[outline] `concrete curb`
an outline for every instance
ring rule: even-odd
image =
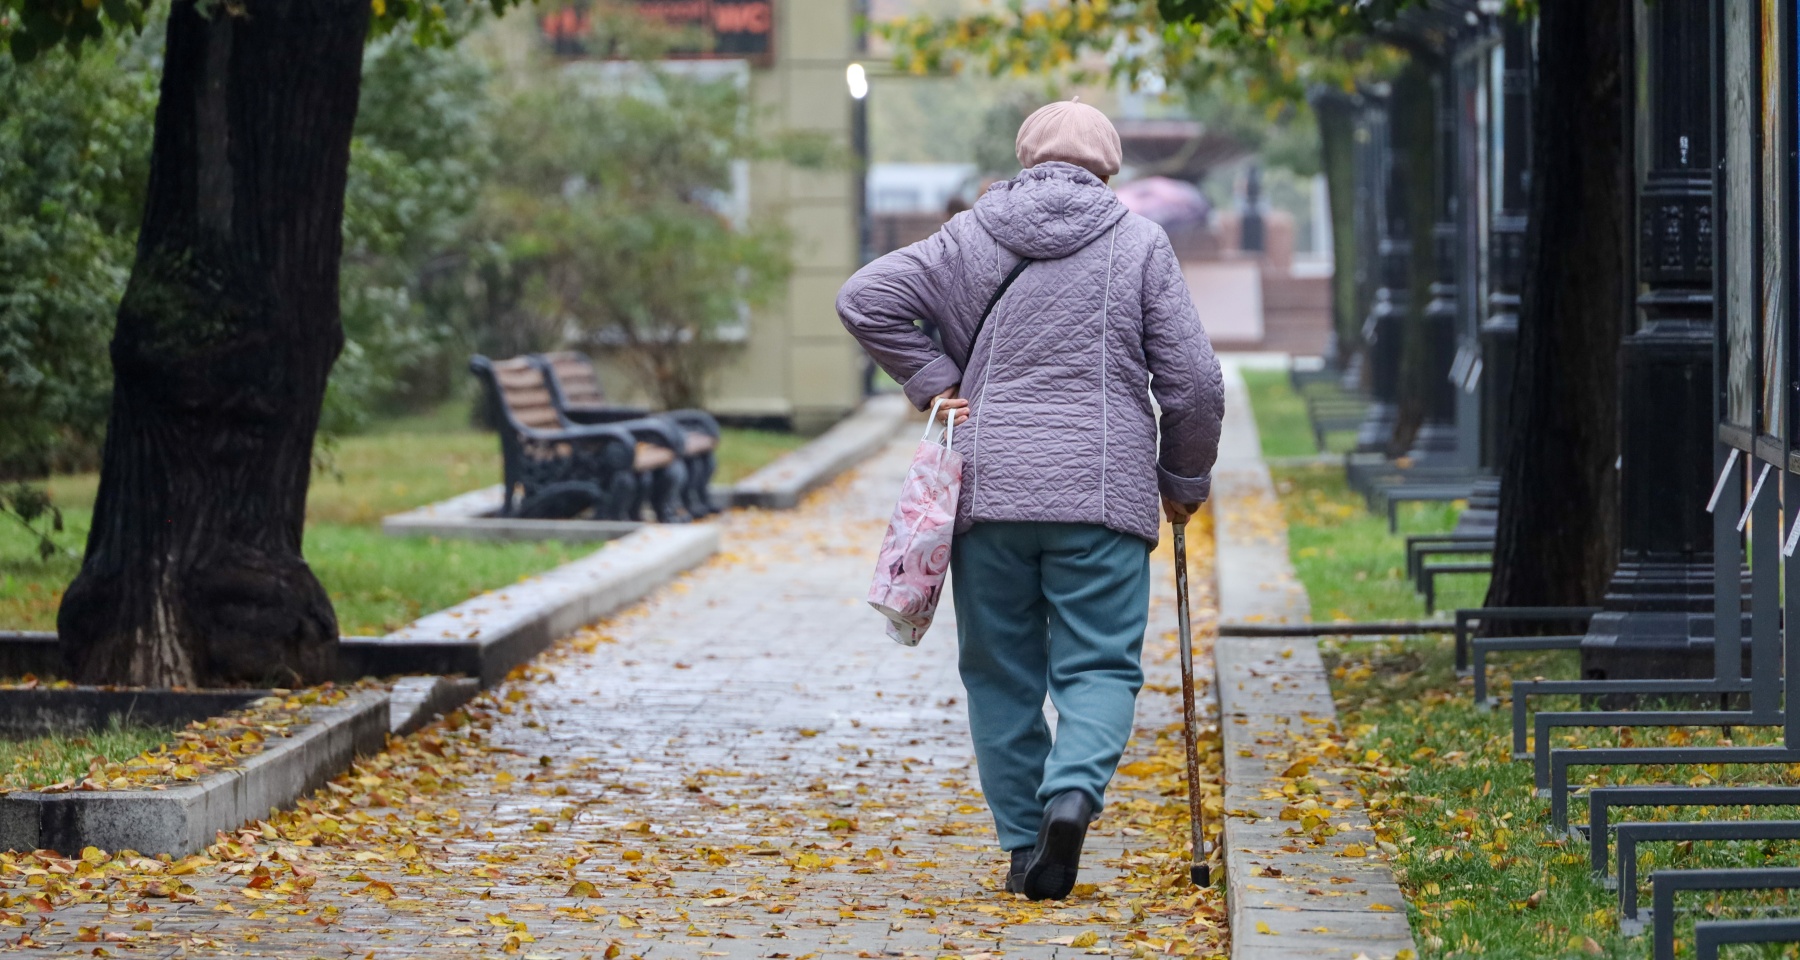
[[[731,488],[730,505],[736,507],[758,507],[766,509],[793,509],[805,495],[871,456],[887,444],[916,414],[903,396],[894,393],[868,398],[857,411],[817,438],[750,475]]]
[[[642,522],[603,520],[552,520],[496,517],[503,501],[504,487],[493,485],[412,510],[383,517],[382,532],[390,536],[434,537],[453,539],[520,541],[551,540],[572,542],[607,541],[621,538],[646,526]]]
[[[477,679],[482,689],[496,684],[515,667],[548,648],[555,640],[627,605],[712,556],[719,548],[720,530],[713,524],[647,526],[580,560],[427,616],[383,638],[344,638],[339,659],[348,675],[383,676],[399,674],[461,675]]]
[[[88,844],[110,851],[128,849],[151,855],[185,856],[205,848],[220,830],[229,831],[292,803],[347,768],[355,756],[376,753],[384,747],[389,730],[389,697],[387,691],[356,691],[339,704],[312,708],[312,719],[289,736],[269,743],[263,752],[197,782],[160,790],[82,791],[63,793],[18,792],[0,796],[0,849],[20,850],[51,849],[73,856]]]
[[[1288,801],[1263,797],[1284,785],[1283,774],[1297,758],[1292,748],[1336,727],[1337,713],[1315,639],[1220,637],[1215,646],[1225,767],[1224,858],[1232,935],[1232,960],[1307,960],[1330,957],[1388,960],[1414,948],[1403,896],[1384,860],[1343,855],[1350,844],[1374,847],[1361,797],[1341,774],[1317,767],[1308,776],[1322,785],[1318,800],[1324,807],[1348,799],[1345,810],[1331,812],[1340,832],[1316,847],[1289,834],[1298,824],[1278,819]],[[1240,373],[1226,365],[1226,424],[1213,481],[1221,623],[1296,622],[1309,619],[1307,594],[1293,573],[1275,491],[1262,453]]]
[[[394,733],[409,733],[503,679],[515,667],[548,648],[554,641],[639,599],[718,552],[720,528],[710,524],[687,525],[644,525],[587,557],[427,616],[384,637],[344,637],[339,648],[340,678],[348,682],[369,676],[406,676],[395,685]],[[55,634],[40,632],[0,633],[0,675],[53,674],[62,667]]]
[[[480,692],[480,683],[472,678],[451,678],[436,676],[403,677],[390,687],[390,732],[397,736],[404,736],[414,732],[441,716],[452,712]]]

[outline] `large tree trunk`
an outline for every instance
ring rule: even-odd
[[[327,595],[300,555],[312,447],[329,371],[343,343],[338,286],[344,189],[370,10],[369,0],[259,0],[237,15],[221,5],[202,18],[191,0],[180,0],[171,11],[146,206],[137,255],[111,346],[115,384],[93,525],[82,570],[65,595],[57,623],[71,679],[156,686],[317,682],[334,677],[338,626]]]
[[[1595,605],[1603,597],[1617,549],[1618,351],[1622,322],[1630,305],[1628,284],[1632,162],[1626,118],[1628,19],[1620,0],[1591,3],[1554,2],[1541,5],[1537,83],[1531,99],[1534,115],[1530,216],[1526,242],[1521,320],[1492,579],[1487,600],[1489,605]]]
[[[1356,102],[1341,92],[1327,91],[1311,99],[1319,131],[1323,174],[1326,180],[1334,265],[1332,300],[1335,363],[1343,364],[1362,349],[1361,328],[1363,320],[1358,308],[1356,263],[1358,255],[1355,225],[1355,132]]]

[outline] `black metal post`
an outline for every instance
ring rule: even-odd
[[[1266,227],[1263,210],[1260,167],[1254,163],[1247,166],[1244,197],[1240,217],[1240,250],[1245,253],[1262,254],[1266,252]]]
[[[1582,645],[1583,675],[1603,679],[1711,676],[1713,672],[1713,530],[1705,508],[1713,481],[1713,298],[1712,55],[1709,0],[1659,0],[1641,7],[1648,20],[1648,102],[1638,105],[1648,124],[1650,151],[1639,194],[1638,306],[1642,321],[1621,342],[1620,448],[1621,553],[1607,596]]]
[[[1378,135],[1380,131],[1381,108],[1379,99],[1359,93],[1355,97],[1356,104],[1353,163],[1354,179],[1353,226],[1356,242],[1356,254],[1352,264],[1337,264],[1335,270],[1354,269],[1355,300],[1353,316],[1367,318],[1373,307],[1379,269],[1378,247],[1380,234],[1379,201],[1382,175],[1379,165]],[[1347,391],[1362,395],[1370,389],[1367,362],[1368,344],[1364,340],[1344,365],[1341,386]]]
[[[1370,399],[1366,417],[1358,432],[1356,449],[1361,452],[1385,452],[1392,439],[1397,418],[1402,332],[1408,307],[1411,247],[1405,218],[1404,169],[1392,140],[1393,121],[1384,95],[1381,110],[1371,117],[1372,150],[1378,175],[1373,208],[1378,231],[1377,247],[1378,269],[1373,305],[1364,326]]]
[[[1504,462],[1510,411],[1510,396],[1516,360],[1529,196],[1531,56],[1530,23],[1510,18],[1502,25],[1502,82],[1498,92],[1499,172],[1489,243],[1491,289],[1487,315],[1480,328],[1483,402],[1481,465],[1486,471],[1497,473]]]
[[[1508,16],[1501,24],[1501,81],[1492,98],[1491,124],[1498,136],[1492,154],[1499,170],[1492,202],[1488,248],[1490,289],[1484,317],[1478,329],[1480,365],[1477,386],[1481,394],[1478,463],[1483,478],[1474,484],[1468,508],[1459,516],[1456,532],[1492,534],[1496,527],[1500,484],[1498,475],[1504,463],[1506,439],[1510,424],[1511,387],[1516,363],[1529,192],[1530,132],[1530,95],[1532,79],[1531,22]]]
[[[1408,456],[1416,465],[1453,465],[1458,446],[1456,388],[1450,376],[1456,353],[1461,290],[1458,281],[1458,151],[1455,64],[1447,55],[1440,63],[1435,83],[1436,187],[1436,221],[1433,228],[1433,276],[1423,314],[1427,392],[1423,419]]]

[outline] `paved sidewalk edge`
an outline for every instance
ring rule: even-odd
[[[1215,647],[1224,759],[1224,852],[1232,941],[1231,960],[1309,960],[1315,958],[1390,960],[1415,949],[1403,897],[1386,862],[1373,856],[1344,856],[1352,843],[1374,852],[1374,840],[1360,796],[1339,771],[1315,769],[1306,775],[1323,786],[1317,798],[1340,832],[1316,847],[1304,838],[1300,822],[1278,819],[1290,802],[1280,791],[1294,779],[1282,777],[1299,756],[1294,749],[1337,725],[1337,714],[1315,638],[1219,638]],[[1293,573],[1273,482],[1264,461],[1240,370],[1226,363],[1226,423],[1214,479],[1220,623],[1306,621],[1311,613],[1305,591]]]
[[[551,540],[572,542],[617,540],[647,525],[638,521],[567,519],[531,519],[499,516],[504,496],[504,486],[496,484],[403,512],[386,516],[382,520],[383,534],[396,537],[433,537],[453,539],[520,541]]]
[[[498,683],[515,667],[548,648],[554,641],[639,599],[718,552],[721,530],[714,524],[648,526],[611,543],[587,557],[429,615],[381,638],[345,638],[339,652],[345,673],[355,676],[405,674],[462,675],[478,679],[482,688]]]
[[[880,451],[916,415],[908,402],[899,393],[869,397],[858,410],[813,440],[746,477],[731,488],[730,505],[736,507],[758,507],[766,509],[793,509],[807,493],[821,486]]]

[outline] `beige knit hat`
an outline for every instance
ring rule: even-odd
[[[1051,103],[1033,112],[1021,125],[1016,140],[1016,152],[1019,163],[1027,168],[1049,161],[1062,161],[1083,167],[1100,177],[1109,177],[1119,172],[1122,153],[1120,137],[1111,122],[1099,109],[1080,103],[1078,97],[1068,101]]]

